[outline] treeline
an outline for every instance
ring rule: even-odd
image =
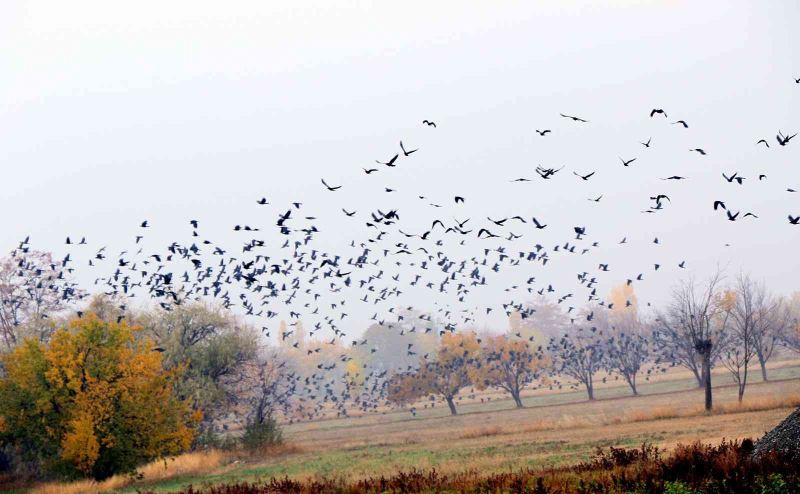
[[[712,409],[711,372],[717,366],[725,367],[737,385],[739,402],[743,399],[752,368],[758,366],[762,379],[768,380],[767,362],[782,348],[800,352],[800,297],[782,298],[771,295],[765,286],[743,274],[727,285],[719,273],[704,281],[687,280],[675,286],[669,306],[662,310],[655,310],[648,318],[642,316],[630,282],[612,290],[608,300],[580,309],[562,310],[560,306],[541,299],[511,315],[511,327],[505,334],[497,335],[463,332],[443,335],[436,350],[424,355],[414,367],[394,374],[388,386],[388,397],[391,402],[404,406],[424,400],[424,408],[445,402],[454,416],[457,412],[456,403],[459,392],[465,388],[493,388],[505,391],[518,407],[522,407],[521,391],[538,387],[583,387],[589,400],[595,400],[596,379],[622,380],[636,396],[640,381],[674,366],[681,366],[692,372],[699,387],[706,388],[706,409]]]
[[[623,380],[636,395],[640,381],[671,366],[683,366],[695,374],[699,386],[707,387],[707,406],[711,407],[711,370],[720,364],[730,371],[743,397],[751,367],[759,364],[764,379],[768,378],[766,364],[782,346],[800,351],[799,297],[783,298],[772,295],[764,286],[743,275],[727,284],[719,274],[702,283],[689,280],[676,287],[669,306],[644,315],[629,282],[613,290],[607,299],[576,310],[564,300],[554,303],[541,299],[522,306],[507,307],[510,328],[501,333],[449,330],[448,325],[411,309],[393,311],[393,322],[378,320],[359,338],[314,339],[317,326],[307,334],[300,319],[281,323],[275,335],[278,347],[267,345],[263,331],[252,327],[227,308],[198,302],[135,308],[125,297],[85,296],[62,266],[45,253],[31,251],[21,263],[0,258],[0,469],[38,478],[50,476],[103,478],[116,473],[133,471],[139,464],[186,450],[209,447],[259,447],[281,441],[279,421],[311,420],[325,416],[382,411],[387,404],[415,408],[444,404],[454,415],[466,390],[502,390],[521,408],[525,389],[583,387],[593,400],[596,378]]]

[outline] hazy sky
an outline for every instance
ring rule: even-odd
[[[28,234],[34,246],[63,255],[67,234],[119,250],[130,246],[141,220],[152,223],[146,245],[156,248],[189,236],[188,219],[199,219],[207,236],[236,246],[233,224],[269,225],[289,201],[303,201],[305,214],[318,216],[320,244],[331,247],[368,234],[363,219],[347,218],[339,210],[399,209],[403,228],[420,234],[434,218],[473,217],[473,227],[487,216],[534,215],[551,225],[540,233],[527,226],[502,229],[523,235],[518,247],[567,241],[573,226],[584,225],[602,246],[596,253],[549,266],[542,281],[575,285],[575,273],[609,261],[600,292],[643,271],[649,274],[636,288],[640,300],[664,301],[674,280],[693,272],[701,276],[719,262],[733,275],[742,268],[769,282],[778,292],[797,289],[799,226],[788,225],[786,214],[800,215],[800,194],[785,193],[786,187],[800,188],[800,141],[777,147],[774,134],[799,131],[798,102],[800,4],[793,2],[689,1],[589,1],[340,3],[170,1],[109,2],[7,1],[0,3],[0,249],[7,251]],[[396,167],[367,176],[361,170],[397,153],[399,140],[420,151]],[[730,222],[710,207],[716,198],[760,218]],[[534,176],[536,164],[565,168],[554,180],[517,184],[510,179]],[[640,213],[662,192],[672,200],[659,214]],[[726,183],[720,175],[736,171],[747,178],[743,186]],[[415,199],[419,193],[447,206],[434,210]],[[591,123],[575,124],[559,117],[560,112],[582,116]],[[319,182],[321,177],[344,188],[329,194]],[[665,108],[670,118],[649,118],[650,108]],[[571,171],[598,173],[588,182],[579,181]],[[690,177],[681,183],[659,179],[675,174]],[[260,209],[254,201],[264,195],[273,205]],[[452,204],[455,194],[468,198],[463,207]],[[502,294],[486,294],[486,305],[502,299]],[[689,122],[689,130],[669,123],[678,118]],[[754,144],[760,137],[770,140],[770,150]],[[709,152],[705,158],[687,150],[697,146]],[[544,139],[533,131],[537,128],[554,130]],[[437,121],[437,129],[421,125],[422,118]],[[618,157],[639,159],[627,169]],[[654,261],[666,267],[651,277]],[[366,324],[356,312],[353,328]],[[638,143],[652,137],[650,150]],[[586,200],[604,194],[600,204]],[[423,306],[423,295],[409,300]],[[686,259],[689,270],[676,269]],[[94,274],[77,274],[85,282]]]

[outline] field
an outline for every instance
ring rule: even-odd
[[[442,473],[458,473],[472,468],[486,473],[566,465],[589,459],[597,447],[637,447],[646,442],[668,448],[697,441],[719,443],[722,439],[757,438],[774,426],[800,404],[800,362],[787,360],[772,367],[769,382],[763,383],[755,373],[742,407],[736,404],[736,391],[724,373],[716,374],[715,413],[707,416],[702,410],[702,393],[688,374],[674,371],[657,382],[642,384],[640,397],[631,397],[628,388],[617,384],[602,385],[597,391],[598,400],[588,403],[582,391],[533,393],[525,398],[526,409],[515,409],[510,400],[478,396],[459,405],[460,416],[451,417],[444,406],[422,409],[414,416],[406,411],[288,425],[285,429],[286,446],[258,457],[225,456],[218,454],[193,459],[193,466],[181,465],[181,458],[166,466],[150,465],[144,480],[120,489],[123,493],[145,488],[158,492],[167,492],[189,486],[263,480],[273,477],[304,479],[334,476],[350,480],[414,469],[435,468]],[[63,485],[45,490],[41,492],[66,492]]]

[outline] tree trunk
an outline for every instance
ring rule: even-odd
[[[524,406],[521,400],[519,392],[518,391],[511,394],[513,398],[517,408],[524,408]]]
[[[740,382],[738,388],[738,402],[741,403],[743,399],[743,395],[744,395],[747,382],[748,372],[747,364],[745,364],[743,375],[743,379]]]
[[[761,371],[762,379],[765,382],[769,381],[768,380],[768,376],[766,368],[766,362],[762,357],[761,353],[759,351],[758,358],[759,362]]]
[[[705,393],[705,411],[711,411],[713,407],[712,388],[711,376],[710,357],[711,352],[709,351],[703,353],[703,373],[705,377],[704,381]]]
[[[447,396],[446,399],[448,405],[452,416],[458,415],[457,414],[457,410],[452,396]]]
[[[595,399],[594,395],[593,384],[590,382],[586,382],[586,387],[588,398],[591,402]]]
[[[636,376],[635,374],[629,378],[625,378],[630,387],[634,396],[638,396],[639,394],[637,389],[636,380]]]
[[[692,366],[691,370],[695,377],[697,381],[697,387],[702,389],[704,385],[705,381],[705,376],[700,373],[697,368],[693,367]]]

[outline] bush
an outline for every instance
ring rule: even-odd
[[[346,476],[318,477],[304,479],[272,478],[252,483],[235,483],[187,489],[179,492],[185,494],[275,494],[411,493],[509,494],[513,493],[550,494],[787,494],[800,492],[800,465],[788,457],[772,454],[755,459],[751,457],[752,443],[725,442],[716,446],[696,444],[678,447],[669,454],[648,445],[632,450],[613,448],[603,450],[591,461],[572,466],[487,473],[475,470],[451,474],[441,473],[435,469],[399,471],[387,476],[374,476],[354,480]]]
[[[157,458],[182,452],[191,445],[201,414],[192,411],[187,401],[176,398],[174,390],[180,369],[163,370],[160,352],[154,352],[151,340],[136,337],[139,329],[123,323],[102,321],[91,313],[57,330],[47,345],[30,338],[3,359],[5,374],[0,381],[0,448],[11,451],[15,464],[23,465],[37,476],[59,474],[68,477],[90,477],[102,479],[117,473],[132,472],[138,465]]]
[[[691,488],[681,482],[666,482],[664,486],[664,494],[699,494],[697,490]]]
[[[252,420],[247,423],[245,430],[241,438],[241,442],[244,448],[251,450],[256,450],[276,445],[282,443],[282,433],[275,419],[271,416],[266,416],[263,421]]]

